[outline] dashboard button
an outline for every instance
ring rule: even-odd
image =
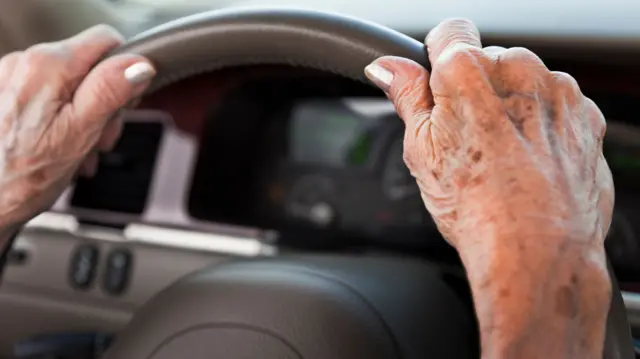
[[[108,255],[104,277],[103,287],[105,292],[112,295],[121,295],[126,290],[129,283],[131,272],[133,258],[131,252],[127,249],[115,249]]]
[[[71,286],[79,290],[84,290],[89,288],[94,281],[99,257],[99,253],[98,248],[94,245],[82,245],[77,248],[71,258],[69,272],[69,278]]]

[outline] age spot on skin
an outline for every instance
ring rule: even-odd
[[[576,274],[574,273],[573,273],[570,278],[571,284],[576,285],[578,281],[578,278]]]
[[[557,115],[556,107],[555,109],[554,106],[548,106],[546,111],[546,115],[547,119],[550,123],[555,122]]]
[[[510,295],[511,294],[509,289],[505,288],[504,288],[500,290],[499,295],[502,299],[508,298]]]
[[[482,157],[482,152],[480,151],[475,151],[472,155],[471,157],[472,161],[476,163],[479,162]]]
[[[484,177],[480,175],[476,175],[478,176],[474,176],[470,181],[470,185],[475,186],[481,185],[484,181]]]
[[[45,169],[43,167],[32,172],[31,176],[31,180],[36,184],[40,184],[46,181],[47,179],[47,173]]]
[[[469,181],[469,175],[466,173],[460,173],[460,174],[454,177],[454,181],[458,187],[464,187]]]
[[[482,124],[482,126],[483,130],[487,133],[492,132],[495,128],[495,124],[489,121],[484,121]]]

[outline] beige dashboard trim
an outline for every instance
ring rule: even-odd
[[[226,235],[206,233],[186,230],[164,228],[142,224],[129,224],[124,231],[124,237],[129,240],[133,240],[150,244],[187,249],[229,254],[240,256],[274,255],[276,252],[275,247],[266,245],[259,240],[251,238],[239,238]]]
[[[25,228],[29,229],[34,228],[65,232],[89,238],[104,240],[132,242],[179,249],[246,257],[261,256],[271,256],[277,254],[277,248],[273,245],[264,242],[261,238],[245,236],[245,237],[187,229],[170,228],[166,227],[146,224],[134,223],[127,225],[122,231],[113,229],[93,226],[83,226],[73,215],[53,212],[45,212],[28,222]]]

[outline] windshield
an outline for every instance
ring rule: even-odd
[[[129,7],[146,7],[182,15],[214,9],[233,7],[295,7],[342,13],[375,22],[402,31],[417,35],[433,27],[443,19],[451,17],[466,17],[473,21],[485,33],[501,33],[547,35],[622,37],[640,37],[640,22],[636,19],[640,11],[640,1],[620,0],[548,0],[528,1],[506,0],[453,0],[445,1],[423,0],[394,0],[390,2],[378,0],[190,0],[103,0]]]

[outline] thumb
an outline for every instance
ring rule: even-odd
[[[385,56],[376,60],[365,68],[365,74],[371,81],[374,84],[386,93],[389,98],[394,104],[400,118],[402,118],[407,127],[412,127],[422,118],[430,113],[433,106],[433,98],[429,86],[429,72],[423,67],[417,63],[408,59],[399,57]]]
[[[72,101],[73,115],[81,121],[103,121],[109,118],[117,111],[141,94],[148,86],[156,73],[155,69],[147,59],[137,55],[118,55],[105,60],[92,69],[77,89]]]

